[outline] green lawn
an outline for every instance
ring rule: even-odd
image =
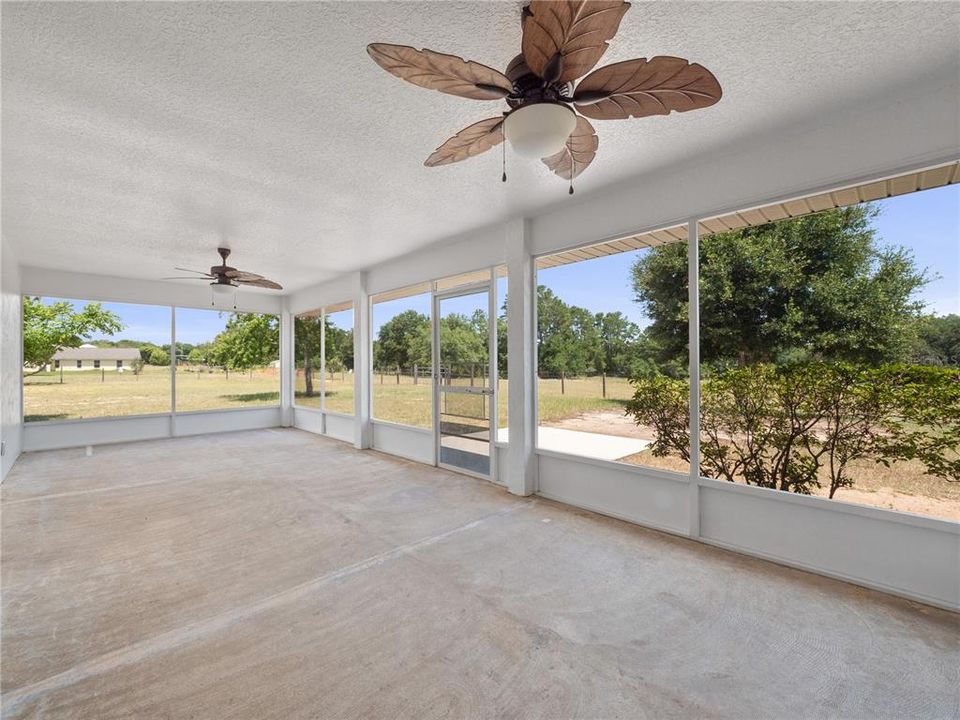
[[[90,370],[41,373],[24,377],[24,415],[27,422],[36,421],[166,413],[171,409],[171,386],[170,371],[168,367],[145,366],[139,376],[130,371],[125,372]],[[279,404],[279,371],[272,368],[246,373],[203,372],[179,368],[177,374],[177,409],[181,411],[223,409]]]
[[[625,378],[607,378],[607,399],[602,398],[602,377],[568,379],[561,384],[560,379],[543,379],[539,381],[539,404],[540,419],[545,422],[552,422],[599,410],[622,411],[626,400],[632,396],[631,386]],[[375,375],[372,387],[374,418],[428,429],[432,427],[432,403],[430,381],[422,378],[415,384],[411,375],[392,375]],[[326,377],[327,408],[333,410],[342,405],[351,413],[353,406],[353,379],[350,374]],[[314,397],[306,397],[302,374],[297,375],[297,403],[304,406],[320,408],[320,387],[318,377],[314,378]],[[499,426],[506,427],[508,418],[508,403],[507,380],[499,381]],[[469,384],[469,380],[458,380],[456,384]]]
[[[26,421],[86,418],[162,413],[170,411],[170,372],[166,367],[146,366],[138,377],[131,372],[99,371],[65,371],[61,374],[54,372],[26,376],[24,380],[24,412]],[[186,411],[276,405],[279,400],[279,372],[272,368],[246,373],[211,372],[179,368],[177,374],[177,410]],[[607,378],[607,400],[601,398],[601,378],[577,378],[565,380],[562,394],[560,379],[540,380],[539,401],[541,421],[552,422],[591,411],[607,409],[621,410],[630,393],[629,383],[624,378]],[[372,387],[374,418],[425,428],[432,427],[431,390],[429,379],[421,379],[415,385],[411,376],[386,376],[375,376]],[[327,410],[350,414],[354,411],[353,374],[344,372],[326,376]],[[307,398],[302,373],[298,373],[296,381],[296,402],[300,406],[320,408],[320,375],[314,377],[314,395]],[[499,417],[501,427],[507,425],[507,380],[500,380]]]
[[[326,409],[335,412],[354,414],[354,376],[350,373],[344,372],[342,373],[327,374],[324,379],[326,394]],[[321,405],[321,379],[319,373],[315,373],[313,379],[313,396],[307,396],[305,380],[300,369],[297,373],[295,381],[295,403],[300,406],[319,409]]]

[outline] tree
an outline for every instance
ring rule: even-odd
[[[700,244],[700,350],[703,363],[736,363],[773,362],[785,359],[824,359],[877,364],[907,360],[916,343],[915,336],[922,304],[911,298],[929,279],[906,250],[881,247],[869,222],[879,213],[872,205],[860,205],[704,237]],[[637,260],[633,269],[634,296],[653,320],[648,332],[662,349],[664,359],[681,358],[687,351],[687,250],[684,244],[659,246]]]
[[[398,314],[380,327],[374,347],[374,362],[376,367],[410,367],[416,364],[428,366],[431,362],[431,324],[428,316],[411,309]]]
[[[232,370],[247,370],[268,365],[278,357],[279,347],[279,324],[276,316],[250,313],[234,313],[228,321],[224,330],[219,333],[213,341],[210,355],[211,363]]]
[[[187,355],[187,362],[193,365],[210,365],[215,364],[212,358],[213,350],[213,342],[207,342],[194,345]]]
[[[327,316],[326,320],[324,341],[326,365],[328,370],[353,370],[353,330],[340,328],[334,325]]]
[[[634,356],[633,351],[641,335],[639,327],[620,312],[609,312],[595,314],[595,322],[599,338],[599,356],[595,361],[594,365],[600,371],[619,376],[626,376],[630,371]]]
[[[600,342],[592,314],[585,309],[568,305],[548,288],[538,286],[538,371],[540,375],[558,377],[581,374],[595,368],[595,363],[600,355]]]
[[[481,310],[470,317],[453,312],[440,320],[440,360],[442,365],[448,368],[456,366],[455,372],[460,373],[464,372],[464,366],[484,367],[488,362],[489,355],[486,316]]]
[[[151,365],[164,366],[170,366],[170,356],[167,351],[159,347],[153,347],[146,357],[146,362]]]
[[[165,354],[167,353],[162,347],[150,342],[138,342],[136,346],[140,353],[141,357],[145,363],[154,364],[150,359],[155,352],[161,352]],[[169,364],[168,360],[165,364]]]
[[[176,355],[178,363],[189,360],[190,353],[197,347],[191,343],[181,342],[176,342]]]
[[[37,297],[24,296],[23,301],[23,363],[25,367],[37,368],[33,374],[52,362],[54,354],[62,348],[77,348],[94,333],[113,334],[123,329],[120,318],[114,313],[103,308],[100,303],[87,303],[81,311],[76,311],[72,303],[65,301],[45,304]]]
[[[406,354],[407,363],[406,367],[417,366],[421,368],[432,366],[432,327],[429,320],[425,318],[426,322],[416,326],[408,339]],[[389,367],[389,363],[381,364],[380,368]],[[395,363],[403,367],[402,363]]]
[[[295,317],[294,324],[294,351],[295,365],[304,369],[305,395],[310,398],[314,395],[313,378],[314,370],[319,370],[321,339],[321,326],[318,316]]]
[[[960,366],[960,315],[951,314],[942,316],[929,315],[922,318],[918,327],[919,334],[918,345],[914,352],[914,361],[922,364],[937,365]]]

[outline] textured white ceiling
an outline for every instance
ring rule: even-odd
[[[234,265],[273,277],[291,290],[388,259],[462,231],[565,201],[566,185],[540,165],[507,155],[509,183],[501,184],[498,152],[446,167],[427,169],[421,163],[440,142],[470,123],[500,113],[503,103],[465,100],[417,88],[387,75],[366,56],[365,45],[375,40],[443,50],[502,69],[519,50],[521,3],[459,2],[353,3],[2,3],[2,233],[16,245],[24,265],[148,278],[168,275],[174,264],[203,268],[213,263],[221,238],[234,249]],[[958,3],[693,3],[634,3],[602,64],[642,56],[675,54],[710,67],[725,89],[722,102],[703,111],[641,120],[598,122],[601,151],[577,184],[578,197],[622,180],[764,132],[845,108],[957,62]]]

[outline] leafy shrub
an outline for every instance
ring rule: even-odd
[[[700,472],[704,476],[806,494],[822,487],[825,475],[832,498],[838,489],[854,485],[849,466],[853,460],[868,459],[888,466],[895,462],[916,459],[923,463],[928,474],[960,482],[960,370],[936,367],[893,365],[871,368],[842,363],[833,364],[817,362],[780,366],[764,363],[724,370],[704,379],[701,385],[701,447]],[[656,456],[678,455],[689,462],[688,381],[657,376],[632,380],[636,391],[627,409],[638,424],[652,427],[657,435],[650,449]]]

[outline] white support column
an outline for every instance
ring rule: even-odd
[[[688,329],[689,335],[688,358],[690,389],[689,395],[690,437],[689,536],[697,538],[700,534],[699,481],[700,451],[700,369],[699,346],[699,245],[698,224],[696,218],[688,222]]]
[[[287,307],[287,299],[284,298],[284,307],[280,315],[279,354],[280,366],[280,377],[281,425],[286,428],[293,425],[294,380],[295,376],[294,355],[294,326],[293,317]]]
[[[506,252],[508,271],[507,311],[508,337],[509,442],[506,484],[511,493],[523,496],[535,493],[537,486],[535,446],[536,419],[535,330],[535,314],[536,292],[533,261],[529,249],[530,234],[528,220],[520,219],[509,222],[506,227]]]
[[[326,414],[326,331],[327,327],[326,318],[326,308],[321,308],[319,317],[320,327],[319,371],[320,397],[320,408],[321,412],[320,429],[320,433],[325,435],[327,431]]]
[[[372,429],[371,420],[371,370],[372,348],[370,330],[370,304],[366,286],[366,273],[359,273],[357,292],[354,296],[354,343],[355,447],[359,449],[369,448],[371,444]]]
[[[490,478],[497,483],[505,480],[499,476],[499,451],[496,446],[499,426],[499,365],[500,361],[498,355],[498,306],[496,265],[490,268],[490,288],[488,300],[488,341],[489,373],[491,393],[488,399],[488,409],[490,440]]]
[[[170,367],[171,379],[171,394],[170,409],[169,432],[170,437],[176,437],[176,380],[177,358],[176,319],[176,307],[170,306],[171,318],[171,325],[170,329],[171,339]]]

